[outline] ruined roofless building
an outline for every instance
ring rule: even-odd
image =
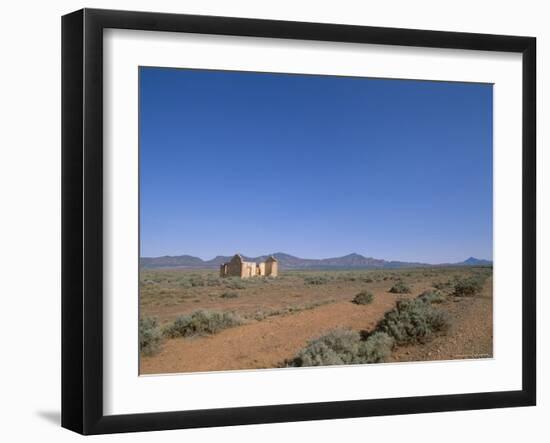
[[[278,274],[278,262],[276,258],[270,255],[266,260],[267,261],[258,264],[251,262],[244,261],[240,254],[236,254],[228,263],[223,263],[220,267],[220,277],[233,277],[248,278],[256,276],[269,276],[276,277]]]

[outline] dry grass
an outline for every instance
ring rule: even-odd
[[[235,279],[219,279],[212,270],[146,270],[142,272],[141,318],[156,317],[160,328],[166,331],[179,320],[174,334],[167,334],[158,353],[140,359],[140,373],[163,373],[245,369],[274,368],[298,358],[293,364],[299,365],[363,363],[394,360],[394,354],[401,352],[397,358],[401,361],[417,359],[417,349],[435,343],[439,347],[430,350],[424,360],[435,358],[457,359],[469,348],[460,337],[453,337],[453,343],[462,343],[455,346],[452,353],[440,351],[448,343],[443,339],[450,320],[453,324],[452,331],[464,323],[465,314],[457,321],[455,310],[477,302],[491,303],[491,287],[486,283],[481,294],[471,297],[456,297],[455,290],[460,282],[487,278],[493,271],[489,268],[422,268],[398,270],[284,271],[280,278],[239,280]],[[474,330],[466,342],[477,344],[486,354],[491,345],[491,336],[476,338]],[[387,291],[398,281],[410,287],[411,293],[393,294]],[[359,293],[373,294],[372,302],[365,304],[350,303]],[[197,315],[196,311],[206,311],[212,315]],[[225,316],[229,314],[239,319],[235,322]],[[390,342],[395,343],[390,355]],[[449,311],[450,319],[441,311]]]
[[[416,269],[384,270],[282,271],[278,278],[227,279],[219,278],[216,270],[162,269],[142,270],[140,277],[140,318],[156,317],[162,326],[172,322],[179,316],[201,309],[234,312],[248,319],[258,319],[297,312],[335,302],[352,300],[358,293],[369,292],[386,297],[396,297],[386,291],[397,282],[402,282],[410,288],[412,294],[418,294],[432,287],[435,282],[449,282],[449,292],[453,290],[452,283],[467,278],[471,278],[487,272],[477,268],[420,268]]]

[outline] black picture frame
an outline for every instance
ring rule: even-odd
[[[83,9],[64,16],[62,20],[62,426],[82,434],[96,434],[311,420],[525,406],[536,405],[536,395],[536,38],[525,37],[417,30],[207,16]],[[106,416],[103,412],[102,274],[103,262],[103,184],[103,110],[103,30],[108,28],[309,40],[509,52],[522,54],[523,75],[522,120],[523,177],[522,338],[522,389],[516,391],[476,393],[298,404],[290,404]]]

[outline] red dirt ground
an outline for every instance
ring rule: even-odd
[[[213,336],[191,338],[179,338],[168,340],[160,353],[152,357],[141,357],[141,374],[208,371],[242,369],[274,368],[281,364],[285,359],[293,357],[309,340],[317,337],[332,329],[341,327],[359,330],[373,328],[385,312],[394,307],[397,296],[387,293],[377,294],[370,305],[360,306],[349,302],[338,302],[289,315],[273,317],[264,320],[225,330]]]
[[[250,320],[244,325],[224,330],[217,334],[203,337],[166,339],[159,354],[140,358],[140,374],[154,374],[272,368],[279,367],[284,361],[293,357],[310,341],[335,328],[348,328],[356,330],[371,330],[387,311],[393,308],[399,298],[414,297],[431,286],[432,277],[415,281],[412,294],[396,295],[387,292],[391,282],[384,281],[370,285],[375,297],[371,304],[362,306],[351,303],[352,296],[360,288],[361,284],[352,283],[342,288],[336,283],[314,288],[296,286],[295,292],[301,295],[294,304],[301,306],[312,300],[325,301],[324,305],[288,314],[269,317],[261,321]],[[428,343],[396,348],[388,361],[422,361],[467,358],[484,358],[492,356],[493,322],[492,280],[488,279],[481,294],[475,297],[449,297],[447,301],[436,306],[447,311],[452,319],[452,326],[446,335],[438,337]],[[284,280],[263,290],[253,288],[240,291],[239,298],[226,300],[205,295],[200,307],[216,308],[221,305],[245,314],[253,311],[253,307],[276,308],[289,305],[294,299],[289,290],[284,290]],[[191,310],[194,303],[182,305],[171,305],[147,308],[166,322],[175,317],[177,312]]]

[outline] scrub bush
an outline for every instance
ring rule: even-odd
[[[395,339],[396,344],[400,345],[418,342],[422,343],[427,341],[436,333],[445,331],[450,325],[450,321],[446,312],[435,308],[429,303],[424,302],[420,299],[413,300],[402,300],[397,302],[396,308],[386,313],[384,317],[378,325],[377,330],[386,333]]]
[[[454,290],[453,295],[458,297],[473,296],[481,292],[483,285],[483,280],[478,277],[470,277],[457,280],[454,285]]]
[[[435,290],[431,289],[426,291],[419,295],[418,299],[424,302],[429,303],[433,303],[437,304],[441,303],[445,301],[445,295],[441,292],[438,290]]]
[[[242,324],[243,322],[242,318],[236,314],[230,312],[226,312],[202,310],[197,310],[190,314],[186,315],[180,316],[170,325],[163,330],[164,335],[171,338],[178,337],[184,337],[196,335],[201,335],[214,334],[224,329]]]
[[[359,305],[364,305],[372,303],[374,296],[371,292],[367,291],[363,291],[359,293],[353,298],[352,302]]]
[[[390,288],[389,292],[392,293],[402,294],[405,293],[410,293],[411,291],[410,287],[403,282],[404,281],[399,280]]]
[[[354,364],[374,363],[384,361],[390,355],[394,340],[385,333],[377,332],[369,336],[366,340],[362,340],[360,334],[352,330],[340,329],[336,329],[316,339],[309,341],[306,347],[301,350],[288,364],[288,366],[320,366]]]
[[[139,345],[141,353],[148,356],[159,352],[161,348],[162,334],[156,318],[147,317],[139,320]]]

